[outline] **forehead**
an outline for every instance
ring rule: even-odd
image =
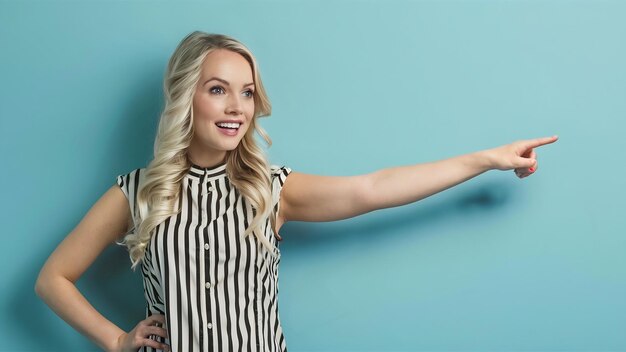
[[[245,84],[253,81],[252,69],[249,63],[241,54],[225,49],[218,49],[211,52],[205,57],[201,69],[201,82],[213,77],[217,77],[226,80],[232,84]]]

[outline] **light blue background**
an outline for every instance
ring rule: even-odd
[[[263,124],[275,143],[268,151],[271,161],[304,173],[347,175],[370,172],[381,168],[439,160],[528,138],[559,135],[559,142],[538,149],[539,171],[522,181],[511,172],[494,170],[414,204],[381,210],[348,220],[325,223],[288,223],[281,229],[280,313],[289,351],[490,350],[626,351],[626,163],[624,134],[626,110],[626,3],[619,1],[285,1],[204,3],[200,2],[4,2],[0,3],[0,144],[2,152],[2,212],[0,351],[81,351],[98,349],[54,314],[34,293],[35,278],[47,257],[119,175],[149,162],[157,120],[162,107],[162,79],[167,60],[180,40],[193,29],[230,34],[247,44],[257,57],[275,110]],[[139,272],[132,273],[124,247],[110,247],[77,283],[82,293],[108,318],[128,331],[144,316],[144,301]]]

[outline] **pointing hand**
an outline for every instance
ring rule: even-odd
[[[555,142],[558,138],[556,135],[551,137],[547,137],[525,140],[521,140],[485,151],[489,157],[491,169],[506,170],[514,169],[515,174],[520,178],[526,177],[537,171],[538,166],[537,161],[537,156],[534,148]]]

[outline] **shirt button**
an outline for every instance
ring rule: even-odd
[[[212,325],[213,327],[212,323],[208,323],[207,326],[208,329],[212,329]]]
[[[205,286],[207,289],[211,288],[211,283],[210,282],[206,282],[205,285]]]
[[[214,187],[210,186],[208,188],[208,192],[213,192],[214,191]]]
[[[206,250],[210,249],[209,248],[209,244],[207,243],[205,243],[204,248]]]

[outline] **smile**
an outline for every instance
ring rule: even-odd
[[[239,123],[228,123],[222,122],[224,123],[216,123],[217,126],[221,128],[231,129],[235,129],[235,130],[239,128],[241,124]]]
[[[218,126],[218,130],[224,135],[229,136],[236,136],[238,133],[239,128],[241,125],[241,123],[235,122],[220,122],[215,124]]]

